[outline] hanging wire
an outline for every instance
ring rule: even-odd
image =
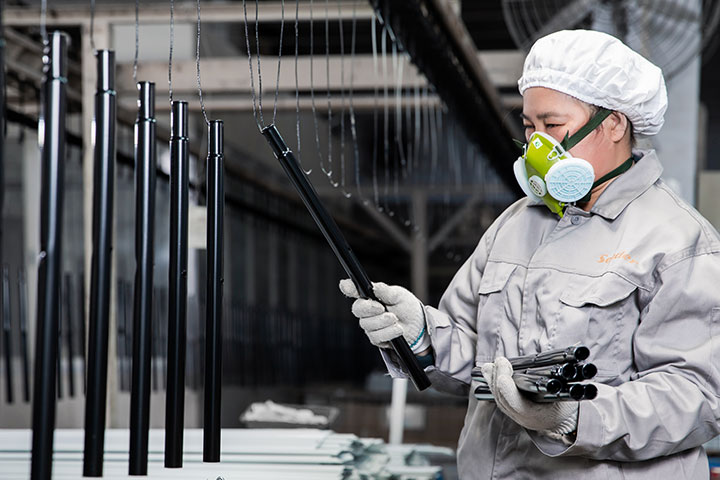
[[[321,149],[319,137],[319,130],[317,112],[315,101],[314,82],[314,31],[313,8],[313,0],[310,0],[310,82],[311,104],[315,133],[315,140],[321,171],[327,176],[329,176],[327,171],[324,166],[322,150]]]
[[[211,126],[207,116],[202,93],[201,80],[200,57],[201,21],[201,11],[200,0],[197,0],[197,30],[196,53],[196,70],[198,93],[201,110],[204,120],[207,126]]]
[[[135,44],[133,66],[133,83],[137,86],[137,71],[138,67],[139,47],[139,0],[135,0]]]
[[[172,63],[174,40],[174,0],[170,0],[170,37],[169,50],[168,73],[168,77],[169,99],[171,105],[173,100],[172,79]]]
[[[47,31],[47,0],[41,0],[40,23],[40,31],[43,43],[43,45],[47,45],[49,42]]]
[[[246,45],[248,57],[251,88],[251,92],[253,115],[259,130],[262,130],[262,126],[258,118],[257,109],[257,101],[254,82],[254,78],[252,64],[252,55],[250,45],[248,28],[247,11],[246,0],[242,1],[244,16],[244,28]]]
[[[375,207],[379,212],[383,212],[383,209],[379,202],[379,196],[377,178],[377,170],[378,150],[377,146],[378,128],[378,116],[377,112],[379,107],[378,100],[378,94],[379,90],[377,85],[379,81],[379,73],[377,53],[377,30],[376,26],[377,20],[377,15],[373,10],[373,16],[371,24],[372,49],[373,53],[374,89],[373,128],[373,159],[372,163],[373,189]]]
[[[340,172],[341,178],[340,182],[341,190],[345,198],[351,198],[352,194],[346,190],[345,169],[345,123],[346,109],[345,86],[345,59],[344,36],[342,10],[340,0],[337,1],[338,12],[338,19],[340,47],[341,77],[340,87],[341,91],[341,106],[340,127],[341,131],[340,136]]]
[[[356,4],[353,4],[352,30],[351,39],[351,64],[350,75],[349,98],[350,119],[351,127],[351,134],[353,143],[354,163],[354,168],[356,188],[359,197],[361,198],[364,205],[368,205],[369,202],[363,195],[360,183],[359,154],[359,150],[357,134],[355,110],[354,109],[354,73],[356,42],[356,29],[357,23]]]
[[[97,51],[95,44],[94,31],[95,9],[95,0],[91,0],[90,3],[90,37],[91,49],[95,52]]]
[[[280,78],[281,68],[282,48],[283,44],[285,12],[285,1],[283,0],[281,2],[281,19],[280,34],[279,49],[277,71],[277,75],[275,93],[273,111],[273,118],[272,123],[275,124],[276,120],[278,99]]]
[[[298,52],[299,36],[299,0],[296,0],[295,19],[295,23],[294,27],[295,31],[295,61],[294,65],[295,81],[296,116],[297,153],[298,161],[303,172],[308,176],[312,171],[312,169],[305,170],[302,164],[300,128],[300,110],[299,93],[298,70],[298,60],[299,56]]]
[[[265,125],[263,117],[262,97],[263,93],[262,84],[260,51],[259,28],[259,21],[258,17],[259,13],[259,0],[255,0],[255,31],[256,49],[257,61],[258,83],[258,109],[260,120],[260,125],[263,129]]]
[[[335,182],[332,177],[333,172],[332,161],[333,146],[332,135],[332,107],[331,100],[330,79],[329,34],[329,0],[325,0],[325,43],[326,77],[326,90],[328,113],[327,127],[328,143],[328,152],[327,156],[328,160],[328,172],[326,173],[333,187],[338,187],[339,183]]]
[[[393,217],[395,213],[389,208],[388,201],[390,180],[389,169],[390,144],[389,139],[389,93],[388,86],[387,55],[387,40],[388,34],[387,21],[384,21],[381,33],[382,78],[383,82],[383,149],[384,171],[383,194],[384,204],[389,216]]]

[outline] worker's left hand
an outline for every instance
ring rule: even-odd
[[[560,401],[548,403],[540,403],[534,402],[523,396],[517,387],[512,377],[514,368],[506,357],[497,357],[494,363],[486,363],[481,367],[483,376],[487,382],[499,409],[517,423],[530,430],[563,435],[571,433],[577,429],[578,407],[578,402],[572,401]]]

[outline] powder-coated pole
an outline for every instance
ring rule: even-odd
[[[224,191],[223,168],[223,121],[215,120],[210,123],[208,130],[207,189],[207,277],[205,345],[204,423],[203,452],[203,462],[220,462],[222,361],[222,337],[223,271]]]
[[[173,100],[171,109],[170,170],[171,203],[170,208],[170,245],[168,339],[165,438],[165,468],[182,468],[186,348],[186,323],[188,232],[188,191],[189,187],[187,102]]]
[[[56,381],[57,377],[60,288],[63,193],[65,149],[65,130],[68,36],[62,32],[54,31],[44,49],[43,81],[42,86],[43,99],[42,114],[40,125],[42,154],[40,250],[38,275],[37,318],[33,398],[31,480],[50,480],[52,471],[53,440],[56,410]]]
[[[135,126],[135,253],[136,270],[134,290],[132,372],[130,426],[129,475],[147,475],[148,463],[148,447],[152,350],[152,299],[154,252],[154,226],[156,163],[155,85],[151,82],[141,82],[137,84],[139,94],[138,115]]]
[[[113,200],[114,194],[116,96],[115,89],[115,53],[109,50],[96,51],[97,81],[95,97],[94,139],[92,247],[89,325],[85,420],[83,475],[89,477],[102,477],[103,467],[104,438],[106,418],[107,377],[110,300]]]
[[[366,272],[360,263],[337,225],[332,217],[323,205],[313,187],[304,174],[292,152],[284,141],[274,123],[263,128],[262,132],[289,178],[302,198],[303,202],[328,242],[345,271],[355,284],[361,297],[374,299],[372,284]],[[430,386],[431,382],[413,354],[407,342],[401,336],[391,340],[390,344],[418,390],[422,391]]]

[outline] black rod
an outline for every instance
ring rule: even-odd
[[[61,254],[64,162],[65,158],[65,128],[68,36],[55,30],[44,47],[43,64],[42,146],[41,213],[40,249],[38,275],[37,320],[33,398],[31,480],[50,480],[52,472],[53,439],[56,409],[56,367],[58,359],[58,334],[60,291]]]
[[[6,86],[5,63],[5,53],[6,41],[4,37],[3,16],[5,5],[4,1],[0,0],[0,219],[4,210],[5,186],[5,155],[6,119]],[[1,241],[2,240],[3,228],[2,222],[0,222],[0,248],[2,248]]]
[[[71,297],[72,289],[70,283],[70,274],[65,274],[64,279],[62,294],[63,303],[62,308],[62,316],[64,317],[65,331],[65,338],[67,345],[68,369],[68,389],[70,398],[75,396],[75,383],[73,361],[75,355],[74,346],[74,329],[71,302]]]
[[[110,302],[113,196],[115,144],[116,97],[115,90],[115,60],[114,51],[99,49],[96,53],[97,69],[97,82],[95,96],[93,214],[92,235],[93,249],[91,269],[88,351],[87,381],[83,475],[90,477],[102,476],[106,414],[108,348]]]
[[[22,361],[23,383],[23,398],[26,403],[30,402],[30,373],[28,345],[27,316],[27,288],[26,279],[24,271],[21,268],[18,272],[18,307],[20,327],[20,345]]]
[[[187,101],[173,101],[171,110],[170,169],[170,185],[171,189],[170,210],[170,242],[168,334],[165,440],[165,468],[182,468],[186,347],[187,259],[188,219],[188,174]]]
[[[285,143],[274,124],[263,128],[262,133],[272,148],[275,155],[298,192],[317,225],[322,232],[345,271],[353,281],[362,297],[376,299],[373,293],[372,284],[366,272],[359,262],[336,223],[321,202],[313,187],[302,171],[295,158],[293,153]],[[401,363],[406,369],[417,389],[421,391],[429,387],[431,383],[423,369],[421,368],[406,341],[401,337],[397,337],[390,342]]]
[[[3,347],[4,351],[6,375],[6,397],[8,403],[14,403],[12,356],[12,334],[10,289],[9,270],[7,265],[3,265],[2,272],[2,321],[4,337]]]
[[[222,351],[222,334],[223,278],[223,233],[224,229],[223,124],[222,120],[213,120],[208,127],[207,183],[207,282],[206,305],[204,412],[203,462],[220,462],[221,422]]]
[[[155,84],[151,82],[139,82],[137,86],[139,94],[139,106],[135,129],[136,142],[135,147],[135,271],[133,325],[133,346],[130,427],[129,475],[147,475],[148,463],[148,446],[152,349],[152,298],[154,255],[154,226],[156,167]]]

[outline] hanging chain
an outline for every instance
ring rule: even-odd
[[[137,86],[137,75],[139,52],[139,0],[135,0],[135,46],[133,64],[133,83]]]
[[[276,120],[278,99],[281,67],[282,52],[284,29],[285,1],[283,0],[281,2],[281,19],[280,34],[279,49],[277,71],[277,75],[275,92],[272,123],[275,124]]]
[[[257,126],[261,131],[262,127],[258,119],[256,94],[255,90],[253,69],[252,66],[252,53],[250,47],[249,35],[246,0],[242,0],[244,15],[244,28],[246,45],[248,57],[251,88],[251,92],[253,115]]]
[[[172,63],[174,40],[174,0],[170,0],[170,39],[169,50],[168,73],[169,100],[172,105],[173,100],[172,79]]]
[[[196,69],[197,83],[199,99],[201,110],[205,123],[210,126],[203,99],[201,83],[200,56],[201,22],[201,15],[200,0],[197,0],[197,31],[196,54]]]
[[[91,10],[90,15],[90,37],[91,49],[95,52],[97,51],[95,44],[94,31],[95,9],[95,0],[90,0],[90,7]]]
[[[43,45],[48,45],[49,41],[47,33],[47,0],[41,0],[40,23],[40,31],[42,39]]]

